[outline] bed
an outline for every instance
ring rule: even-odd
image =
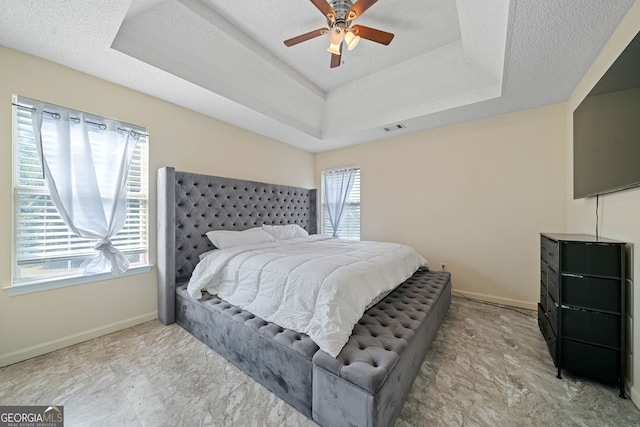
[[[318,230],[318,209],[317,191],[306,189],[175,171],[171,166],[158,170],[158,298],[159,318],[164,324],[177,323],[257,381],[322,426],[386,426],[394,423],[400,412],[424,358],[446,314],[451,298],[450,273],[420,269],[365,312],[356,324],[345,345],[335,357],[324,351],[307,335],[265,320],[204,291],[202,299],[193,298],[186,286],[202,255],[215,248],[205,233],[214,230],[240,231],[264,225],[297,224],[313,236]]]

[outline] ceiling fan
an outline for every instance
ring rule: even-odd
[[[328,34],[330,45],[327,50],[332,53],[330,67],[334,68],[340,66],[343,42],[347,45],[348,50],[352,50],[362,38],[382,44],[387,45],[393,40],[394,34],[361,25],[352,25],[353,21],[379,0],[331,0],[329,4],[328,0],[309,0],[326,16],[328,28],[320,28],[284,41],[285,46],[290,47],[313,38]]]

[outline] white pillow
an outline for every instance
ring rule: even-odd
[[[262,229],[271,235],[277,240],[285,240],[297,238],[302,237],[308,237],[309,233],[297,224],[288,224],[286,225],[263,225]]]
[[[264,231],[258,227],[240,231],[216,230],[207,232],[206,235],[211,242],[219,249],[224,249],[242,245],[256,244],[275,241],[274,237]]]

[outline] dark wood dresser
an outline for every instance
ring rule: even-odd
[[[625,243],[588,235],[541,233],[540,240],[541,251],[540,296],[538,307],[538,324],[547,344],[560,378],[563,369],[574,374],[619,386],[620,396],[624,398],[625,345]]]

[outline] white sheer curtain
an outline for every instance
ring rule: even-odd
[[[97,254],[88,257],[81,266],[84,275],[93,275],[110,271],[116,277],[128,269],[129,263],[123,254],[112,246],[110,239],[124,226],[126,219],[126,178],[140,134],[122,128],[118,122],[110,120],[91,121],[82,113],[74,113],[45,104],[40,104],[35,107],[33,119],[38,154],[43,167],[45,181],[54,204],[60,215],[71,231],[80,237],[97,241],[94,246]]]
[[[324,192],[325,204],[330,223],[333,230],[333,237],[338,237],[338,231],[349,195],[353,186],[356,177],[357,169],[351,168],[334,170],[324,172]]]

